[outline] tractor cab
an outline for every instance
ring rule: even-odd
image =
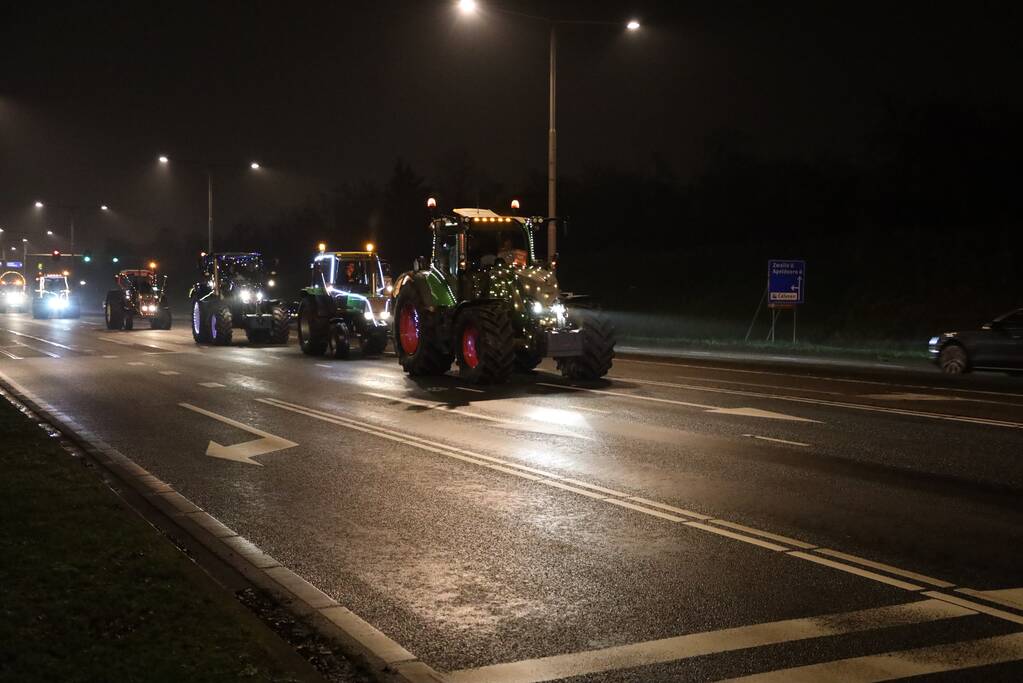
[[[369,297],[387,297],[390,291],[391,281],[389,266],[379,258],[375,251],[339,251],[335,252],[322,252],[314,258],[312,266],[313,276],[312,286],[319,286],[328,289],[359,294]]]
[[[40,273],[36,280],[37,284],[32,299],[33,317],[38,318],[61,317],[79,317],[80,313],[78,298],[72,291],[68,278],[70,272],[65,271],[58,273]]]

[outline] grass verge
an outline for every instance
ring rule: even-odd
[[[290,671],[275,658],[268,639],[275,637],[258,620],[133,511],[90,470],[83,459],[73,457],[16,408],[0,396],[0,676],[1,681],[308,681],[308,674]]]

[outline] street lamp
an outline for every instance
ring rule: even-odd
[[[566,20],[528,14],[491,6],[491,11],[546,23],[549,27],[549,108],[548,153],[548,217],[557,217],[557,161],[556,100],[557,51],[556,30],[557,25],[576,25],[583,24],[620,26],[620,23],[596,20]],[[548,258],[553,259],[556,251],[557,243],[557,230],[555,221],[549,221],[548,226]],[[478,7],[476,0],[459,0],[457,6],[460,12],[465,15],[476,14]],[[636,32],[642,27],[638,19],[631,19],[624,26],[630,32]]]
[[[43,202],[39,201],[36,201],[34,204],[36,208],[43,208],[44,206]]]
[[[76,213],[84,209],[96,209],[97,205],[88,205],[66,204],[61,203],[59,204],[49,204],[51,208],[59,209],[68,211],[69,217],[69,239],[70,253],[74,254],[75,238],[75,223]],[[36,201],[34,204],[37,209],[41,209],[48,206],[41,201]],[[108,211],[109,207],[106,204],[97,206],[101,211]],[[48,230],[47,235],[53,235],[52,230]]]
[[[208,233],[208,248],[207,253],[213,253],[213,243],[212,239],[213,229],[213,194],[212,171],[215,168],[234,168],[235,164],[206,162],[193,160],[175,160],[176,163],[199,167],[204,169],[207,179],[207,191],[208,209],[207,213]],[[169,157],[165,155],[158,155],[158,162],[163,165],[168,165],[170,161]],[[262,168],[258,162],[253,161],[248,164],[250,169],[257,171]]]
[[[48,229],[46,234],[49,236],[51,236],[53,235],[53,231]]]

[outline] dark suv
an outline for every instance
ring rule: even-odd
[[[1023,369],[1023,307],[1005,314],[984,325],[978,330],[947,332],[931,338],[929,342],[929,355],[946,374],[960,374],[976,369],[1017,371]]]

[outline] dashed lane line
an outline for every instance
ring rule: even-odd
[[[947,672],[1016,661],[1023,659],[1023,632],[1006,635],[883,653],[778,670],[731,679],[731,683],[870,683]]]
[[[451,672],[445,679],[451,683],[535,683],[671,662],[714,654],[833,636],[845,635],[892,627],[913,625],[976,615],[974,611],[932,599],[844,613],[763,623],[567,654],[499,664]]]
[[[0,354],[1,354],[11,359],[16,360],[21,360],[24,358],[8,351],[6,349],[0,348]]]
[[[273,398],[256,398],[258,402],[381,438],[401,443],[440,455],[512,475],[691,528],[717,535],[891,586],[980,612],[1015,623],[1023,624],[1023,617],[979,603],[941,592],[926,590],[924,586],[885,574],[881,571],[935,586],[953,588],[954,584],[847,554],[841,554],[795,539],[652,501],[623,492],[568,478],[554,473],[426,439],[391,429]],[[843,563],[832,557],[850,560]]]
[[[58,354],[53,352],[36,347],[20,341],[16,341],[15,343],[20,346],[27,348],[35,352],[46,356],[52,358],[62,358]]]
[[[32,335],[27,334],[11,329],[7,329],[6,331],[17,336],[26,338],[65,350],[86,353],[94,352],[90,349],[82,349]]]
[[[159,371],[159,374],[167,376],[173,376],[180,375],[180,372],[171,370],[162,370],[164,371]]]
[[[811,444],[772,437],[770,437],[752,434],[743,434],[747,437],[769,442],[802,447],[807,447]]]
[[[214,382],[201,382],[197,385],[208,388],[222,388],[226,385],[220,383]]]
[[[1014,429],[1023,429],[1023,423],[943,413],[936,413],[898,408],[801,397],[675,383],[641,379],[616,377],[617,380],[667,388],[688,390],[781,401],[898,415]],[[641,396],[633,394],[586,388],[565,384],[537,383],[543,386],[650,401],[694,406],[690,403],[654,397]]]

